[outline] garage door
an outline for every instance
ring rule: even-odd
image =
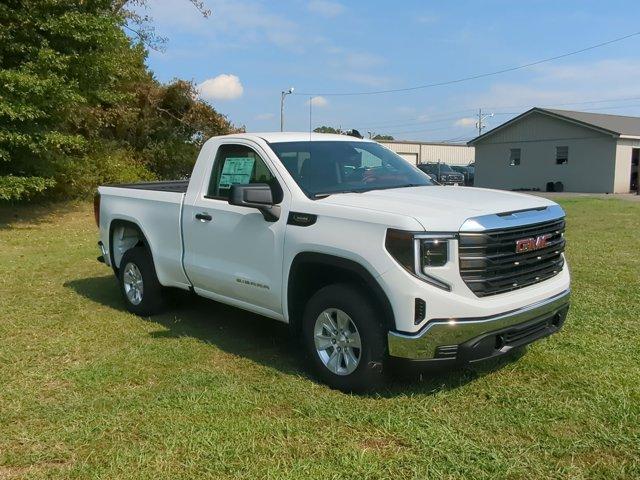
[[[399,157],[400,156],[409,162],[414,165],[417,165],[418,161],[418,154],[416,153],[398,153]]]

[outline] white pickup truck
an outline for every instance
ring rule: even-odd
[[[380,385],[391,361],[401,360],[421,366],[456,366],[498,356],[560,330],[569,308],[570,278],[564,255],[564,211],[552,201],[522,194],[476,188],[435,186],[426,174],[376,142],[339,135],[299,133],[236,134],[213,138],[204,143],[189,181],[100,186],[94,207],[100,230],[101,260],[114,269],[128,310],[141,316],[160,312],[166,287],[179,288],[287,323],[300,338],[316,375],[330,386],[346,391],[361,391]]]

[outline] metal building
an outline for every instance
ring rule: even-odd
[[[475,186],[513,190],[537,189],[543,191],[551,189],[578,192],[605,193],[625,193],[637,189],[638,163],[640,156],[640,118],[606,114],[534,108],[468,142],[476,151]]]
[[[465,144],[426,142],[402,141],[395,140],[391,141],[381,140],[378,142],[397,153],[408,161],[414,164],[433,162],[440,162],[452,165],[467,165],[474,161],[474,148],[470,147]]]

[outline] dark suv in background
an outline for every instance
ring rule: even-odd
[[[423,163],[417,165],[418,168],[427,174],[440,184],[445,185],[465,185],[465,178],[463,174],[455,171],[449,165],[442,163]]]
[[[464,184],[467,186],[473,186],[474,182],[474,178],[475,168],[474,164],[464,166],[460,165],[452,165],[451,168],[455,171],[463,174],[464,178]]]

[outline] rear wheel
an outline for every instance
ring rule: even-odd
[[[309,300],[304,314],[302,331],[305,348],[313,370],[320,379],[333,388],[348,392],[361,392],[377,388],[384,382],[383,367],[386,355],[386,342],[380,317],[373,307],[371,300],[356,287],[349,284],[336,284],[322,288]]]
[[[145,247],[136,247],[125,252],[120,263],[119,274],[119,282],[122,295],[128,310],[135,314],[145,316],[158,313],[164,308],[163,287],[158,281],[151,255]]]

